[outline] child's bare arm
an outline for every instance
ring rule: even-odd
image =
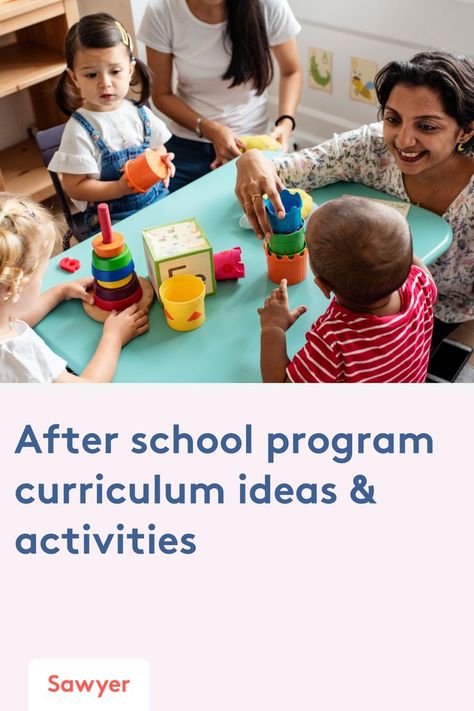
[[[289,363],[286,347],[286,332],[301,315],[306,312],[306,307],[301,305],[290,312],[288,301],[287,282],[284,278],[278,288],[273,290],[270,296],[266,299],[263,307],[258,309],[261,323],[261,356],[260,361],[262,378],[264,382],[286,382],[286,369]]]
[[[106,181],[90,178],[86,175],[69,174],[65,173],[61,176],[64,188],[70,198],[82,201],[101,202],[120,198],[134,193],[134,189],[130,187],[124,174],[119,180]]]
[[[288,357],[286,345],[286,333],[280,327],[263,327],[261,333],[261,346],[260,365],[262,378],[263,382],[284,382],[287,380],[286,373],[286,369],[290,362]]]
[[[419,259],[414,253],[413,255],[413,264],[424,270],[431,278],[432,276],[430,271],[428,268],[421,259]]]
[[[18,307],[17,312],[18,318],[22,319],[33,328],[39,322],[62,301],[77,298],[92,304],[94,302],[93,295],[87,292],[93,281],[93,277],[86,277],[80,279],[58,285],[42,293],[34,306],[24,313],[21,309],[21,301]]]
[[[94,355],[80,376],[65,372],[54,382],[58,383],[75,382],[94,382],[99,383],[110,382],[114,376],[122,346],[123,346],[135,337],[144,333],[148,330],[148,315],[147,311],[139,309],[135,303],[120,313],[113,311],[108,317],[104,324],[103,334]]]

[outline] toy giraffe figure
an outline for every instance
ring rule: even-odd
[[[102,202],[98,207],[98,214],[101,231],[92,241],[93,250],[92,259],[92,273],[94,277],[93,288],[95,301],[94,306],[83,302],[84,308],[89,316],[95,320],[104,322],[109,314],[113,310],[121,311],[135,303],[141,308],[149,308],[155,296],[151,285],[146,279],[137,276],[130,249],[125,242],[123,235],[112,230],[108,206]]]

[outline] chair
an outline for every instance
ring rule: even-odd
[[[49,171],[50,176],[53,184],[68,226],[68,230],[63,238],[63,249],[69,249],[71,235],[74,235],[79,242],[83,241],[90,235],[90,227],[85,223],[83,213],[72,214],[68,199],[64,191],[57,173]],[[43,162],[46,168],[52,157],[59,147],[65,124],[61,124],[44,130],[38,131],[35,136],[36,143],[41,152]]]

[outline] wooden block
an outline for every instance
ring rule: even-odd
[[[142,232],[149,277],[158,296],[160,284],[166,279],[178,274],[193,274],[202,278],[205,283],[207,295],[215,293],[216,287],[212,247],[204,232],[195,218],[179,222],[144,230]]]

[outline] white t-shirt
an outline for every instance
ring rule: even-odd
[[[231,128],[235,134],[259,134],[267,131],[268,116],[266,92],[258,97],[250,82],[229,89],[230,81],[221,79],[230,62],[231,52],[224,45],[226,22],[211,24],[201,21],[192,14],[185,0],[151,0],[145,12],[138,35],[139,39],[150,48],[168,54],[172,54],[177,77],[176,95],[202,116],[219,122]],[[260,0],[271,47],[284,43],[300,32],[301,28],[288,5],[287,0]],[[170,128],[177,137],[199,140],[194,132],[170,120]]]
[[[54,155],[48,166],[49,170],[59,173],[86,175],[91,178],[99,179],[101,170],[101,158],[100,149],[91,139],[85,128],[76,119],[72,118],[66,124],[58,151]],[[143,124],[137,108],[131,101],[124,100],[119,108],[113,111],[95,112],[81,108],[77,111],[96,129],[107,145],[113,151],[118,151],[124,148],[141,145],[144,139],[144,131]],[[169,140],[171,134],[166,125],[161,119],[154,115],[148,107],[144,107],[147,117],[150,121],[150,148],[157,148]],[[72,201],[83,212],[87,206],[87,202]]]
[[[0,342],[0,383],[50,383],[56,380],[66,369],[66,361],[56,355],[36,333],[23,321],[17,320],[10,323],[12,327],[16,332],[16,336]]]

